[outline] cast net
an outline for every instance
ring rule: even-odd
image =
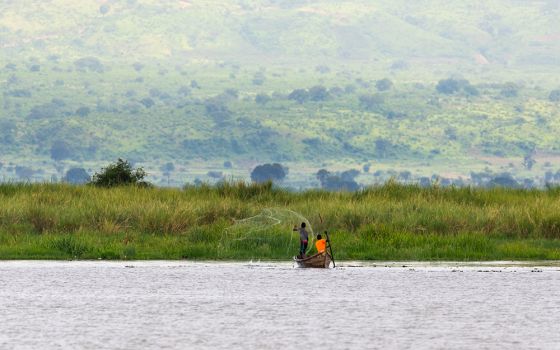
[[[293,230],[295,226],[300,227],[302,223],[306,223],[306,229],[309,235],[308,252],[313,245],[314,239],[314,235],[312,226],[308,219],[299,213],[288,209],[278,208],[265,208],[259,214],[246,218],[235,220],[231,226],[224,230],[222,239],[220,245],[220,250],[222,257],[242,257],[254,259],[265,258],[271,258],[284,259],[288,257],[296,256],[299,252],[299,233]]]

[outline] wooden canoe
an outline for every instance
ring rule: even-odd
[[[308,268],[329,268],[331,263],[332,259],[330,254],[326,252],[323,252],[301,259],[294,257],[294,261],[296,262],[299,267]]]

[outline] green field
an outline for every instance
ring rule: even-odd
[[[510,173],[522,184],[544,186],[546,172],[557,173],[560,168],[560,102],[551,93],[560,88],[558,81],[560,49],[557,24],[559,9],[557,1],[516,1],[512,0],[455,2],[433,1],[412,4],[408,1],[316,1],[234,0],[225,2],[132,0],[80,3],[68,0],[20,2],[10,0],[0,5],[0,180],[60,180],[70,167],[83,167],[91,174],[109,160],[123,157],[145,167],[155,184],[179,186],[195,180],[215,181],[216,177],[246,178],[257,163],[280,162],[291,169],[284,183],[291,188],[318,187],[314,174],[320,167],[335,171],[359,169],[358,181],[363,184],[381,183],[401,172],[410,172],[407,182],[434,175],[454,180],[471,181],[470,172]],[[449,78],[469,82],[468,86],[448,94],[436,91],[438,81]],[[388,90],[376,88],[377,81],[387,78],[394,84]],[[300,101],[289,96],[297,89],[309,90]],[[538,162],[532,167],[523,166],[523,158],[529,154]],[[175,165],[171,174],[165,175],[160,167],[169,161]],[[361,170],[369,163],[371,171]]]
[[[265,227],[256,235],[238,241],[229,232],[235,221],[256,215],[266,208],[288,209],[299,213],[308,220],[315,232],[329,230],[337,260],[510,260],[560,259],[560,191],[553,189],[547,191],[525,190],[421,187],[390,184],[380,187],[371,187],[355,193],[335,193],[322,191],[290,192],[265,185],[230,184],[215,187],[205,186],[170,189],[126,187],[103,189],[90,186],[8,184],[0,186],[0,259],[139,259],[288,260],[298,251],[298,238],[290,229],[299,221],[285,221],[271,228]]]

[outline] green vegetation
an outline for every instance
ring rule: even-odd
[[[105,188],[92,186],[9,184],[0,185],[0,259],[263,259],[289,260],[293,252],[286,252],[284,239],[294,223],[265,232],[265,240],[225,242],[225,231],[235,220],[257,215],[263,208],[289,208],[308,218],[316,232],[329,229],[338,259],[400,260],[499,260],[560,259],[560,191],[553,189],[545,191],[529,190],[453,188],[404,186],[391,183],[381,187],[373,187],[357,192],[334,193],[322,191],[290,192],[276,188],[269,184],[223,183],[217,186],[188,186],[183,189],[142,188],[138,186]],[[296,239],[292,251],[298,250]]]
[[[35,1],[5,1],[0,4],[0,159],[0,179],[61,180],[71,168],[84,168],[90,175],[109,160],[123,157],[146,168],[152,183],[178,186],[194,180],[215,181],[217,174],[247,178],[257,164],[280,163],[292,170],[283,182],[294,188],[317,186],[314,174],[320,167],[337,172],[371,163],[372,172],[359,175],[359,184],[380,183],[375,171],[411,171],[415,179],[435,174],[455,179],[488,169],[496,173],[509,172],[519,180],[536,177],[544,186],[544,173],[560,169],[560,130],[558,81],[560,48],[557,38],[558,1],[449,1],[412,2],[404,0],[278,1],[274,0],[186,1],[137,0],[82,3],[66,0],[53,2]],[[531,168],[524,166],[523,159],[531,154],[536,162]],[[174,167],[170,172],[163,166],[171,162]],[[234,166],[225,169],[224,161]]]
[[[106,167],[102,169],[101,173],[96,173],[90,183],[90,184],[101,187],[111,187],[127,185],[142,186],[149,186],[150,184],[145,181],[146,173],[142,168],[133,169],[132,165],[127,160],[118,159],[116,163],[110,164]]]

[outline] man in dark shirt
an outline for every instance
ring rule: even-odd
[[[299,258],[305,258],[305,252],[307,251],[308,241],[308,233],[306,229],[306,223],[302,221],[300,229],[299,227],[299,230],[297,226],[298,225],[294,226],[293,231],[298,231],[300,236],[300,253],[298,257]]]

